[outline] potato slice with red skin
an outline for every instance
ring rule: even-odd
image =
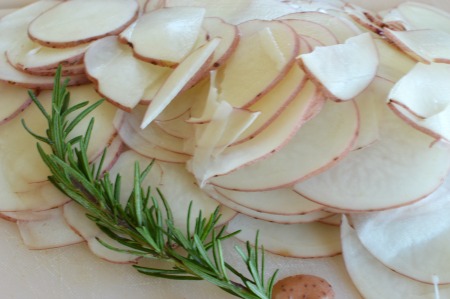
[[[307,80],[305,74],[298,65],[294,65],[282,80],[271,90],[263,96],[255,103],[248,107],[249,110],[260,113],[260,114],[245,131],[240,134],[237,140],[232,144],[237,144],[251,139],[262,131],[276,119],[288,106],[291,101],[293,101],[303,87]]]
[[[344,217],[341,229],[341,235],[344,258],[347,270],[355,285],[365,298],[387,298],[398,299],[409,298],[413,299],[434,298],[439,294],[444,298],[450,296],[450,289],[448,285],[436,285],[419,282],[391,270],[384,265],[372,255],[366,249],[359,239],[354,229],[349,225],[348,220]],[[373,279],[366,279],[370,277]]]
[[[209,62],[211,61],[213,53],[220,43],[220,38],[214,38],[192,52],[177,66],[160,87],[148,106],[140,126],[142,130],[149,125],[170,103],[178,94],[187,88],[191,87],[193,82],[198,82],[199,78],[203,77],[209,69]]]
[[[250,209],[264,213],[280,215],[300,215],[318,211],[324,207],[305,198],[289,188],[284,188],[267,191],[252,192],[238,191],[214,187],[216,192],[237,204]]]
[[[0,55],[0,81],[16,85],[20,87],[31,89],[36,89],[49,90],[53,88],[54,84],[54,78],[50,76],[46,76],[32,75],[25,72],[20,71],[16,69],[7,61],[6,57],[3,52],[3,55]],[[90,83],[89,79],[83,74],[79,74],[60,78],[63,81],[68,79],[68,86],[75,86],[84,85]]]
[[[32,102],[30,97],[26,89],[16,86],[2,82],[0,82],[0,94],[2,95],[0,99],[0,103],[2,108],[0,111],[0,126],[12,120],[28,107]]]
[[[13,46],[19,41],[27,38],[27,30],[29,23],[42,13],[55,6],[58,2],[54,1],[40,1],[26,7],[0,19],[0,81],[6,82],[27,88],[52,89],[54,80],[52,77],[44,77],[31,75],[19,71],[12,66],[7,59],[5,52]],[[83,75],[79,75],[70,77],[69,85],[76,85],[88,83],[87,78]]]
[[[45,46],[61,48],[74,46],[92,41],[106,36],[118,34],[131,24],[138,16],[139,6],[136,0],[112,0],[107,2],[98,0],[91,0],[89,1],[67,1],[60,3],[37,17],[30,24],[28,28],[28,34],[30,39]]]
[[[159,87],[172,70],[168,68],[157,66],[144,62],[133,57],[132,49],[127,45],[119,43],[117,37],[107,37],[92,43],[85,55],[84,59],[87,75],[94,82],[99,93],[109,101],[123,110],[130,111],[144,99],[153,97],[154,93],[148,94],[152,90]],[[121,83],[127,82],[126,87]]]
[[[305,71],[313,81],[324,87],[328,95],[338,101],[343,101],[352,99],[362,92],[372,81],[376,74],[379,62],[377,50],[372,38],[368,32],[349,39],[343,44],[334,45],[326,47],[317,47],[310,53],[299,55],[300,63]]]
[[[328,100],[317,116],[302,125],[292,138],[277,152],[260,160],[223,175],[212,177],[208,182],[214,185],[228,189],[246,191],[254,191],[271,190],[286,187],[330,168],[347,155],[356,139],[359,126],[357,106],[353,102],[343,103],[335,103]],[[330,144],[330,140],[335,141]]]
[[[257,19],[266,20],[271,20],[284,15],[295,12],[294,8],[275,0],[251,0],[229,1],[214,2],[207,0],[197,0],[188,2],[184,0],[165,0],[165,7],[187,6],[186,5],[202,7],[206,9],[206,17],[218,17],[232,24],[239,24],[248,21]]]
[[[192,87],[179,93],[171,102],[158,116],[154,121],[165,121],[172,120],[179,117],[188,111],[192,114],[192,118],[197,116],[203,108],[202,106],[207,98],[209,90],[209,79],[210,78],[206,77]]]
[[[355,99],[356,104],[357,104],[360,116],[360,127],[358,137],[354,145],[353,150],[357,150],[371,145],[379,140],[379,129],[380,109],[385,103],[385,93],[379,91],[392,87],[393,83],[377,76],[366,89],[359,95]]]
[[[222,175],[251,164],[259,160],[265,160],[271,155],[283,148],[296,133],[302,124],[304,120],[302,116],[308,113],[308,109],[315,104],[315,102],[323,100],[315,87],[312,83],[307,82],[304,87],[296,97],[282,113],[264,130],[253,138],[244,142],[231,146],[227,148],[217,156],[204,157],[203,159],[209,159],[209,165],[197,168],[194,160],[188,163],[188,167],[189,171],[198,170],[193,172],[201,185],[211,178],[217,175]]]
[[[186,121],[191,117],[189,110],[183,114],[175,119],[164,121],[154,120],[154,124],[161,128],[163,131],[172,136],[180,138],[187,139],[191,137],[194,133],[194,125]]]
[[[450,64],[433,63],[429,64],[418,63],[403,77],[393,86],[388,96],[388,101],[407,109],[410,113],[419,118],[428,118],[440,113],[447,109],[450,104],[450,99],[448,95],[450,92],[450,87],[448,83],[450,79]]]
[[[376,13],[355,5],[348,3],[344,6],[344,10],[355,23],[367,30],[377,35],[383,35],[383,28],[386,25],[382,21],[376,14]]]
[[[232,54],[236,48],[239,42],[240,38],[238,27],[234,25],[224,22],[221,18],[209,17],[203,19],[202,27],[207,31],[208,39],[216,38],[216,37],[221,39],[221,41],[214,53],[211,63],[211,68],[216,69],[223,65]]]
[[[450,13],[427,4],[414,2],[412,1],[408,1],[398,5],[397,10],[399,13],[403,22],[401,23],[408,29],[432,29],[441,30],[445,32],[450,33]]]
[[[216,188],[212,188],[209,186],[205,187],[207,188],[203,188],[211,197],[221,204],[241,214],[257,219],[274,223],[285,224],[309,223],[314,222],[331,215],[331,213],[321,210],[312,211],[304,214],[292,215],[280,214],[276,214],[264,212],[244,206],[233,201],[222,193]]]
[[[298,53],[299,49],[299,41],[294,31],[287,25],[279,21],[268,21],[254,20],[243,23],[238,26],[241,38],[239,43],[232,55],[228,59],[225,67],[219,69],[217,75],[220,94],[220,98],[227,101],[235,107],[242,108],[247,108],[272,89],[287,73],[291,68],[295,61],[295,57]]]
[[[450,209],[450,204],[448,196],[450,189],[450,181],[448,177],[442,186],[428,197],[412,205],[390,210],[370,213],[360,213],[352,215],[349,218],[361,242],[371,254],[388,267],[398,273],[418,281],[433,284],[433,276],[438,276],[440,284],[450,284],[450,266],[445,262],[449,257],[450,251],[449,244],[445,241],[450,234],[450,221],[447,216]]]
[[[18,228],[23,241],[26,246],[31,249],[49,249],[76,244],[84,241],[85,240],[73,231],[66,222],[63,213],[63,208],[59,207],[54,209],[36,212],[39,216],[33,214],[33,217],[40,217],[33,220],[18,220],[17,223]]]
[[[450,63],[450,33],[441,31],[428,29],[404,31],[396,31],[386,28],[384,31],[384,35],[407,54],[417,61],[424,63],[436,62],[445,63]]]
[[[97,238],[109,245],[117,248],[127,250],[128,248],[109,237],[97,227],[98,226],[85,215],[89,212],[75,202],[71,202],[63,206],[63,212],[64,218],[72,230],[74,232],[82,237],[86,242],[91,252],[98,257],[104,260],[115,263],[136,263],[138,257],[135,255],[114,251],[106,247],[97,240]]]
[[[28,36],[22,35],[20,39],[15,41],[14,46],[6,50],[6,55],[10,63],[17,68],[24,71],[36,72],[51,69],[56,69],[59,65],[66,66],[74,65],[82,63],[84,54],[89,46],[88,44],[62,49],[56,49],[47,47],[37,44],[29,39]]]
[[[264,249],[275,254],[290,257],[297,257],[306,258],[332,256],[341,253],[340,237],[339,228],[334,226],[318,223],[281,224],[273,223],[255,219],[242,215],[238,215],[228,223],[228,231],[242,230],[236,237],[241,240],[253,240],[259,230],[259,245],[264,247]]]
[[[316,39],[324,46],[333,45],[338,43],[336,36],[326,27],[318,23],[305,20],[297,19],[280,19],[285,23],[292,27],[296,33],[303,37],[307,36],[308,37]]]
[[[121,119],[116,121],[114,126],[117,128],[119,136],[126,145],[138,153],[144,156],[160,161],[176,163],[184,163],[189,160],[191,156],[187,154],[179,153],[167,149],[160,146],[150,139],[141,134],[141,129],[134,126],[122,116]],[[177,137],[171,136],[173,138]]]
[[[253,112],[243,109],[235,108],[225,101],[216,101],[216,99],[211,99],[211,107],[210,111],[211,115],[206,115],[204,118],[210,119],[206,122],[202,122],[195,124],[195,133],[193,137],[186,140],[185,148],[192,149],[192,158],[189,162],[190,171],[196,175],[202,175],[209,170],[212,161],[223,153],[239,136],[242,132],[246,130],[259,115],[259,112]],[[203,185],[204,181],[199,180],[199,184]]]
[[[61,67],[61,76],[68,77],[81,75],[85,75],[85,68],[84,64],[76,64],[76,65]],[[36,69],[38,70],[32,69],[21,69],[20,66],[14,66],[16,69],[27,74],[33,75],[36,76],[48,76],[52,77],[56,76],[57,68],[41,69]]]
[[[131,113],[121,112],[123,111],[118,112],[118,118],[123,117],[122,122],[115,124],[118,131],[121,126],[130,126],[131,129],[133,129],[136,135],[141,137],[153,144],[159,147],[175,153],[191,155],[192,153],[191,149],[185,147],[184,144],[185,140],[183,138],[171,135],[166,132],[159,126],[154,122],[144,129],[140,129],[139,125],[143,115],[145,112],[145,107],[141,107],[134,109]],[[120,134],[123,140],[129,140],[135,137],[133,136],[124,136],[122,131]]]
[[[58,190],[48,181],[44,181],[38,182],[29,183],[18,191],[13,189],[18,189],[17,185],[15,186],[10,186],[14,192],[14,196],[10,196],[9,198],[2,198],[0,205],[0,210],[7,212],[20,212],[33,211],[38,212],[44,210],[52,209],[63,205],[70,201],[70,199]]]
[[[340,226],[342,222],[342,220],[343,214],[339,213],[336,213],[328,217],[324,218],[317,220],[322,223],[331,225]]]
[[[430,147],[433,139],[411,127],[393,113],[389,108],[384,106],[380,120],[380,140],[371,146],[352,152],[343,160],[334,167],[327,171],[295,185],[295,190],[304,196],[321,204],[340,209],[351,211],[366,211],[387,209],[410,204],[423,198],[434,191],[440,185],[450,169],[450,156],[447,149],[434,146]]]
[[[182,7],[177,7],[157,9],[140,16],[134,24],[130,26],[120,34],[120,40],[131,45],[135,56],[144,61],[164,66],[174,67],[187,57],[188,54],[193,50],[201,29],[201,25],[205,14],[205,9],[198,7],[193,7],[186,6]],[[155,41],[159,44],[155,48]]]
[[[327,12],[311,11],[307,11],[303,12],[299,12],[285,15],[278,19],[296,19],[316,23],[325,27],[330,30],[335,37],[339,43],[344,43],[347,39],[362,33],[354,24],[349,21],[345,19]]]
[[[388,105],[397,115],[414,128],[436,139],[436,141],[443,140],[441,141],[450,142],[450,117],[450,107],[441,112],[433,116],[426,118],[420,118],[410,112],[409,110],[402,106],[395,103],[389,103]]]

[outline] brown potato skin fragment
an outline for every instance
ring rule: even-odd
[[[301,274],[301,275],[290,276],[278,281],[274,286],[273,290],[272,299],[332,299],[336,296],[332,287],[327,281],[322,278],[317,276]]]

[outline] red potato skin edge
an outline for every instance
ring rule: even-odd
[[[75,41],[67,42],[52,42],[41,40],[35,37],[31,34],[28,29],[28,37],[33,41],[43,46],[53,48],[66,48],[76,46],[94,41],[107,36],[117,35],[124,30],[130,25],[138,19],[139,15],[139,10],[137,9],[133,17],[129,21],[118,28],[114,30],[101,35],[94,36],[84,39]],[[33,23],[31,21],[30,25]]]

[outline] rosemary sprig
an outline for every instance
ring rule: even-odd
[[[192,229],[188,226],[187,232],[183,232],[175,226],[170,206],[158,189],[155,194],[142,186],[143,180],[151,169],[151,165],[141,171],[139,164],[135,163],[134,186],[126,204],[122,205],[119,199],[121,180],[120,174],[113,183],[108,173],[101,172],[106,149],[98,165],[90,163],[87,156],[87,150],[95,119],[91,119],[84,136],[78,136],[69,140],[68,135],[91,111],[101,104],[101,100],[89,106],[87,101],[71,107],[70,102],[70,94],[66,88],[67,82],[61,83],[61,69],[59,68],[55,78],[51,111],[47,112],[35,95],[30,92],[32,99],[48,122],[46,136],[37,135],[22,121],[25,129],[38,140],[50,146],[50,153],[46,152],[39,142],[37,145],[38,151],[51,172],[49,179],[56,187],[87,210],[87,215],[107,235],[128,249],[119,249],[99,240],[105,246],[113,250],[124,252],[145,258],[165,260],[170,266],[166,269],[154,268],[135,265],[136,270],[141,273],[157,277],[181,280],[206,280],[231,294],[244,299],[270,299],[275,278],[276,272],[265,281],[264,264],[264,250],[253,247],[247,242],[245,249],[236,248],[251,276],[247,277],[224,260],[222,242],[240,232],[226,233],[224,226],[220,230],[215,228],[221,216],[218,209],[208,217],[204,217],[200,212]],[[187,220],[190,224],[191,210],[189,207]],[[239,282],[231,280],[230,275],[234,275]],[[68,120],[68,115],[76,115],[72,120]]]

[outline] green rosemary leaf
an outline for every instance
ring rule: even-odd
[[[23,119],[21,121],[23,126],[27,132],[31,135],[36,139],[47,144],[52,144],[51,140],[50,139],[36,134],[32,132],[33,131],[29,128],[28,127]]]
[[[138,257],[142,257],[142,256],[147,254],[147,253],[139,251],[137,251],[129,249],[122,249],[112,245],[107,242],[106,242],[100,238],[96,238],[97,241],[104,246],[109,249],[117,252],[132,255],[134,255]],[[122,245],[129,247],[126,243]]]
[[[136,229],[145,240],[153,249],[157,254],[161,254],[163,250],[164,249],[159,246],[161,245],[156,243],[154,239],[151,235],[149,231],[146,227],[138,227]]]
[[[142,203],[140,199],[142,197],[141,190],[141,180],[140,167],[138,162],[135,162],[134,171],[134,184],[133,193],[134,213],[136,216],[136,225],[140,227],[140,226],[144,225],[143,224],[142,209],[143,211]]]
[[[257,297],[258,298],[265,299],[269,299],[271,298],[267,297],[265,293],[261,289],[256,286],[252,284],[247,282],[246,285]]]
[[[62,110],[61,115],[62,118],[65,118],[69,116],[78,110],[79,110],[83,108],[89,104],[89,102],[87,101],[72,105],[74,106],[66,106],[61,109]],[[75,123],[73,127],[77,126],[76,125]],[[67,102],[67,105],[69,105],[69,102]],[[68,127],[66,127],[66,130],[68,130]],[[66,124],[68,124],[67,121]]]
[[[212,250],[215,263],[215,264],[224,280],[229,282],[230,281],[229,277],[227,273],[227,269],[225,263],[223,255],[223,251],[220,239],[216,239],[215,233],[214,235],[213,233],[212,239],[217,241],[213,242],[212,241],[213,246]]]
[[[211,261],[203,245],[203,243],[198,235],[194,235],[194,239],[196,251],[197,251],[203,261],[204,264],[210,269],[216,273],[214,274],[219,274],[220,276],[220,271],[218,271]]]
[[[177,280],[191,280],[195,281],[202,280],[202,278],[194,276],[184,274],[184,276],[181,271],[175,270],[166,270],[156,269],[145,267],[134,265],[133,267],[138,271],[143,274],[149,275],[151,276],[170,279]]]
[[[279,270],[276,270],[269,279],[267,283],[266,292],[268,298],[272,298],[273,287],[275,283],[275,281],[277,277]]]

